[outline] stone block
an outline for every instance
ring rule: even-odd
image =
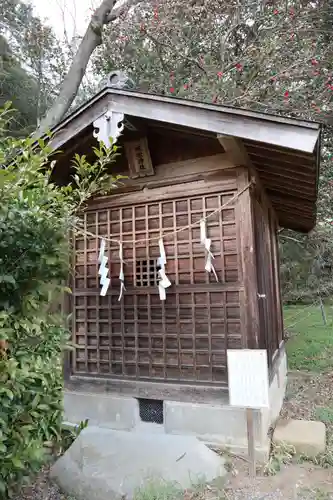
[[[124,498],[132,499],[138,488],[143,488],[148,481],[152,484],[167,484],[174,483],[180,488],[188,488],[199,482],[205,481],[210,482],[226,474],[223,458],[215,453],[194,437],[186,436],[172,436],[164,434],[147,434],[119,431],[91,426],[83,430],[71,447],[56,461],[51,470],[51,476],[59,485],[64,492],[73,496],[78,500],[120,500]]]
[[[96,393],[65,391],[64,398],[64,419],[69,422],[76,424],[83,420],[88,419],[90,425],[98,425],[102,427],[109,427],[114,429],[127,430],[133,429],[140,420],[138,401],[134,398],[112,395]]]
[[[191,434],[209,441],[210,437],[218,436],[226,445],[238,443],[247,444],[247,433],[246,414],[244,409],[232,407],[228,405],[223,406],[203,404],[195,404],[166,401],[164,419],[166,432],[172,434]],[[263,436],[262,429],[262,420],[263,416],[261,411],[254,411],[255,440],[259,445],[267,435],[267,429]]]
[[[280,420],[277,425],[274,431],[273,438],[273,443],[285,443],[294,446],[297,453],[300,454],[304,454],[310,457],[313,457],[325,451],[326,445],[326,428],[324,423],[318,421],[296,420],[291,419],[289,420]]]

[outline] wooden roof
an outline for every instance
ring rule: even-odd
[[[320,150],[320,135],[321,127],[319,123],[304,121],[217,105],[212,105],[186,100],[115,89],[107,87],[57,125],[53,130],[52,145],[56,150],[82,132],[107,110],[124,113],[129,120],[133,117],[150,122],[156,122],[175,127],[183,127],[210,134],[236,137],[242,141],[249,160],[256,168],[276,211],[281,226],[307,232],[315,226]]]

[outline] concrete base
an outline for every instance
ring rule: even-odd
[[[326,447],[326,428],[324,423],[317,421],[296,420],[290,419],[292,420],[283,420],[279,421],[274,431],[273,438],[273,442],[277,443],[285,443],[294,446],[296,453],[305,455],[309,457],[314,457],[319,454],[324,452]]]
[[[139,413],[139,404],[137,399],[108,394],[66,391],[64,400],[65,412],[65,419],[70,422],[77,423],[88,418],[90,425],[134,432],[147,432],[194,436],[215,448],[226,448],[237,454],[247,454],[247,434],[245,410],[232,407],[227,404],[205,404],[180,402],[164,400],[164,424],[148,424],[141,421]],[[276,371],[270,386],[270,408],[266,410],[256,411],[254,419],[255,425],[255,442],[257,461],[264,461],[268,458],[270,446],[268,431],[278,416],[283,402],[286,387],[287,375],[286,353],[284,351],[276,362]]]

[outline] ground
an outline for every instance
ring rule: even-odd
[[[286,447],[273,450],[271,461],[258,471],[258,476],[254,481],[248,478],[246,460],[232,456],[228,457],[230,472],[225,483],[216,487],[208,487],[204,485],[197,487],[192,491],[178,492],[166,485],[147,489],[139,494],[137,500],[174,500],[178,498],[189,500],[333,500],[333,330],[333,307],[329,306],[325,308],[327,325],[325,325],[319,306],[302,306],[285,308],[285,327],[288,333],[287,352],[290,372],[285,402],[281,414],[282,418],[292,418],[321,420],[326,424],[328,437],[327,452],[314,462],[307,462],[306,457],[294,458],[292,449]],[[43,469],[34,485],[22,491],[16,500],[75,500],[60,493],[57,487],[49,481],[47,469]]]

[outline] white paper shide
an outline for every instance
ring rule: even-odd
[[[170,281],[166,275],[165,269],[166,263],[166,255],[164,246],[163,239],[160,239],[159,242],[160,257],[158,259],[158,264],[160,267],[159,272],[158,270],[159,278],[158,288],[159,292],[160,300],[166,300],[166,289],[171,286],[171,282]]]
[[[110,283],[110,279],[108,276],[109,270],[107,266],[108,259],[105,255],[106,241],[102,238],[101,242],[99,254],[98,261],[100,265],[98,272],[98,274],[100,277],[100,284],[102,287],[100,293],[101,296],[105,296],[109,287]]]

